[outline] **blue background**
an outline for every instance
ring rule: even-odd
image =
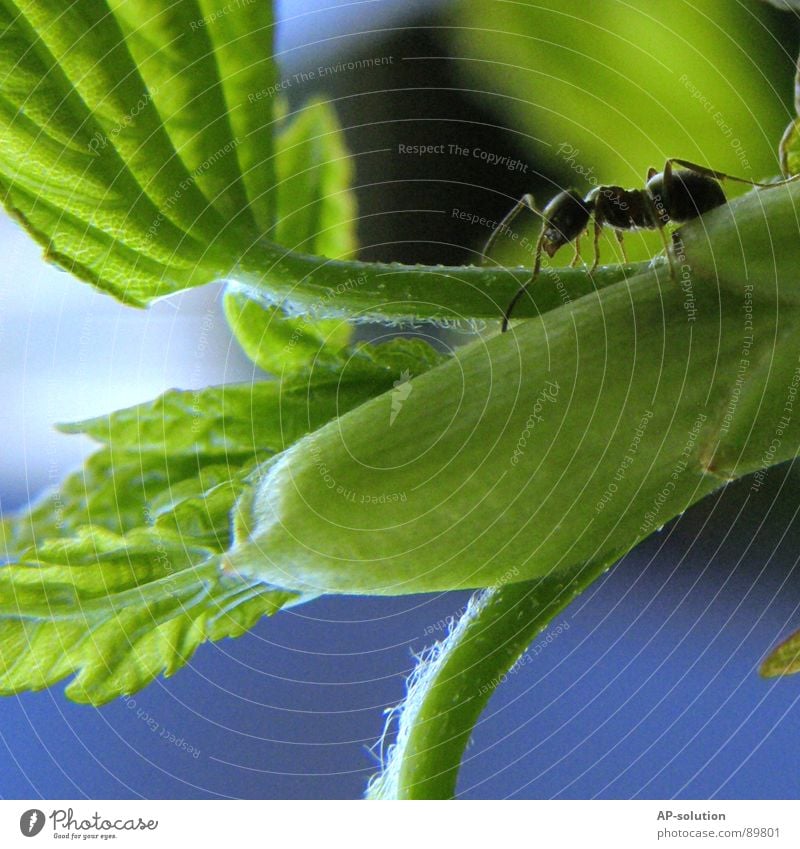
[[[462,770],[459,791],[466,798],[798,798],[800,678],[763,680],[755,669],[766,648],[800,619],[797,564],[800,485],[781,468],[754,497],[746,480],[694,509],[630,555],[553,624],[568,623],[546,650],[523,665],[498,689],[477,728]],[[135,706],[120,701],[99,709],[69,703],[59,689],[0,701],[2,737],[0,782],[4,797],[91,798],[195,798],[203,796],[261,798],[357,798],[377,763],[371,749],[383,729],[383,711],[400,700],[414,653],[431,641],[425,632],[461,609],[468,595],[456,594],[381,600],[340,597],[322,600],[264,621],[242,638],[203,647],[188,668],[135,696]],[[162,728],[186,741],[183,748],[161,739]]]

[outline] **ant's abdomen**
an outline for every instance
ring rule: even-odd
[[[678,223],[690,220],[726,203],[726,197],[720,185],[715,179],[689,171],[672,172],[669,191],[665,193],[663,173],[656,174],[647,182],[647,188],[658,211],[666,215],[668,219]]]

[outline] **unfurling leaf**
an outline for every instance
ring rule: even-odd
[[[673,254],[680,279],[671,279],[662,267],[524,323],[511,332],[461,348],[452,359],[410,381],[402,393],[381,395],[301,440],[261,469],[259,481],[241,497],[236,513],[235,544],[226,560],[242,573],[307,592],[396,594],[490,586],[512,567],[523,581],[621,554],[730,479],[793,456],[800,441],[800,419],[794,417],[783,427],[779,455],[765,458],[798,370],[796,339],[800,246],[794,209],[800,201],[800,184],[757,190],[683,228]],[[781,240],[780,262],[775,264],[770,239]]]

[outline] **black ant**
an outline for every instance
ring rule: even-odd
[[[792,181],[800,175],[775,183],[761,183],[715,171],[681,159],[669,158],[662,173],[649,168],[645,188],[628,190],[617,186],[596,186],[583,198],[574,188],[560,192],[539,212],[531,194],[525,194],[497,226],[486,243],[482,256],[484,260],[496,238],[525,207],[543,218],[543,230],[536,244],[534,267],[530,278],[520,287],[503,315],[502,332],[506,332],[513,309],[540,273],[543,250],[551,259],[560,248],[571,242],[575,244],[574,267],[580,259],[579,246],[580,238],[587,230],[591,218],[594,222],[594,261],[589,272],[594,271],[599,262],[599,238],[604,225],[613,227],[625,259],[623,231],[638,229],[654,229],[659,232],[670,264],[670,273],[674,279],[675,273],[664,228],[669,222],[684,223],[726,203],[727,199],[718,181],[727,179],[758,187],[766,188]],[[672,171],[675,164],[686,170]]]

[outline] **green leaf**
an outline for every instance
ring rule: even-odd
[[[774,648],[763,662],[760,668],[760,674],[765,677],[776,677],[800,673],[800,631],[793,634]]]
[[[265,199],[274,185],[270,100],[263,98],[250,104],[247,95],[276,78],[272,49],[272,23],[265,15],[263,3],[242,4],[221,15],[219,5],[195,0],[166,4],[161,0],[108,0],[108,5],[118,23],[128,49],[160,115],[174,151],[194,176],[198,190],[231,227],[256,229],[256,206],[268,210]],[[247,184],[256,177],[239,166],[244,150],[257,145],[261,148],[258,166],[265,169],[253,186],[256,205],[249,202]],[[269,227],[273,218],[267,213],[261,224]],[[249,57],[252,61],[243,66],[236,56]]]
[[[375,265],[289,253],[264,238],[285,239],[289,247],[344,257],[353,252],[355,213],[349,186],[351,170],[332,108],[316,101],[289,121],[275,119],[278,82],[272,47],[274,25],[270,2],[245,3],[222,14],[213,0],[182,0],[166,5],[157,0],[78,0],[64,9],[46,0],[5,0],[0,6],[0,130],[5,141],[0,156],[0,200],[44,248],[47,259],[132,305],[145,305],[157,297],[214,280],[233,280],[258,292],[264,302],[289,304],[292,312],[323,318],[361,312],[360,318],[469,320],[472,316],[499,316],[526,272]],[[608,282],[609,274],[570,270],[553,298],[546,290],[534,294],[535,310]],[[531,314],[529,304],[522,304],[519,315]]]
[[[312,320],[338,318],[360,323],[372,321],[401,326],[411,322],[434,322],[446,328],[462,328],[476,332],[499,326],[504,310],[521,285],[530,279],[530,265],[511,268],[461,266],[451,267],[339,261],[287,252],[284,248],[262,241],[257,243],[243,256],[230,276],[265,304],[280,305],[293,314],[306,315]],[[664,258],[654,258],[651,262],[625,265],[602,266],[592,272],[587,268],[546,268],[538,286],[533,286],[514,312],[518,318],[536,316],[643,272],[654,263],[664,265]]]
[[[341,128],[331,105],[323,101],[311,100],[299,113],[288,120],[276,139],[276,162],[278,197],[278,221],[274,240],[294,252],[320,255],[334,259],[349,259],[356,251],[356,202],[351,187],[353,171]]]
[[[200,473],[198,458],[189,456],[171,457],[167,455],[145,454],[116,457],[112,451],[104,450],[91,455],[81,470],[72,474],[56,489],[47,493],[27,511],[21,515],[4,520],[6,558],[15,559],[19,551],[30,545],[37,545],[50,538],[74,535],[84,526],[95,527],[121,534],[149,523],[153,500],[185,480],[197,480]]]
[[[300,389],[281,387],[277,382],[255,382],[251,384],[235,384],[199,390],[170,390],[153,401],[117,411],[109,415],[59,426],[66,433],[82,433],[113,448],[115,452],[152,453],[173,458],[184,456],[211,458],[216,462],[241,457],[262,456],[279,451],[315,426],[320,419],[326,421],[331,417],[330,408],[320,398],[319,411],[309,410],[303,425],[303,416],[309,407]]]
[[[0,691],[8,693],[47,686],[74,672],[81,673],[66,692],[74,700],[100,703],[143,687],[158,673],[173,674],[204,640],[239,635],[265,613],[269,614],[296,595],[258,583],[223,576],[217,556],[229,546],[230,512],[255,459],[253,442],[226,425],[226,415],[245,394],[232,391],[226,412],[215,389],[193,394],[193,406],[174,396],[74,428],[105,439],[107,447],[91,457],[83,469],[20,518],[3,521],[6,556],[16,564],[0,568]],[[220,434],[215,438],[209,425],[193,447],[186,436],[198,414],[219,412]]]
[[[64,432],[88,435],[106,447],[89,458],[84,469],[68,477],[58,490],[47,494],[25,514],[6,522],[6,543],[11,557],[22,548],[48,538],[74,533],[83,526],[95,526],[121,534],[151,522],[156,517],[164,523],[165,505],[181,505],[184,518],[191,505],[202,505],[213,492],[213,502],[221,505],[224,493],[232,494],[257,462],[262,462],[339,415],[390,389],[405,371],[417,375],[444,360],[423,341],[397,339],[379,346],[359,345],[327,363],[326,367],[302,370],[282,380],[193,390],[172,390],[150,402],[85,421],[60,426]],[[213,527],[220,531],[221,512],[215,508]]]
[[[19,565],[0,567],[0,693],[5,695],[48,687],[70,675],[77,675],[65,691],[72,700],[98,705],[141,689],[160,674],[171,675],[190,660],[198,646],[207,640],[239,635],[261,615],[273,613],[293,598],[292,593],[227,577],[203,548],[187,547],[182,538],[144,529],[122,537],[94,529],[76,538],[49,543],[24,556]]]
[[[290,245],[342,257],[353,252],[354,205],[348,190],[351,171],[332,109],[316,101],[277,131],[276,94],[279,89],[271,42],[274,26],[270,2],[253,2],[222,13],[212,0],[181,0],[167,5],[155,0],[78,0],[64,9],[46,0],[5,0],[0,6],[0,130],[5,141],[0,156],[0,200],[45,249],[46,258],[128,303],[142,305],[170,293],[214,280],[233,280],[258,292],[260,299],[318,319],[344,315],[393,321],[436,318],[454,322],[499,315],[528,271],[375,265],[289,253],[264,238],[284,238]],[[520,316],[533,314],[620,278],[620,271],[564,271],[557,293],[542,287],[520,306]]]
[[[276,240],[290,249],[340,259],[349,258],[356,250],[356,202],[351,187],[353,173],[341,130],[331,105],[321,101],[312,101],[298,114],[285,121],[276,141],[278,216]],[[350,326],[342,320],[312,322],[305,316],[296,319],[288,318],[281,309],[263,304],[259,296],[250,289],[234,283],[228,285],[224,298],[225,314],[232,331],[251,360],[264,370],[278,376],[305,366],[335,363],[351,337]]]
[[[782,173],[787,177],[800,174],[800,118],[796,117],[788,126],[780,142],[779,150]],[[795,78],[795,111],[800,117],[800,60],[799,58]]]
[[[199,511],[191,521],[205,526],[203,544],[208,544],[211,532],[219,538],[219,551],[227,547],[229,527],[227,513],[233,505],[239,480],[259,461],[263,461],[313,427],[329,420],[337,410],[334,390],[317,392],[319,403],[314,413],[307,412],[306,393],[298,389],[281,396],[278,384],[260,383],[249,386],[190,391],[171,391],[155,401],[84,422],[61,426],[66,432],[83,433],[105,444],[106,448],[91,456],[82,470],[68,477],[58,490],[46,494],[30,511],[10,523],[6,542],[12,552],[45,539],[74,533],[85,526],[123,533],[154,521],[180,526],[189,520],[187,510]]]
[[[74,700],[100,703],[143,687],[158,673],[172,674],[204,640],[240,635],[261,616],[296,598],[294,593],[223,575],[218,555],[229,545],[230,511],[257,456],[269,456],[275,446],[259,453],[254,438],[261,400],[274,405],[263,412],[279,419],[277,384],[258,384],[192,393],[169,393],[158,401],[66,429],[99,437],[107,446],[90,458],[83,472],[72,475],[58,491],[47,496],[27,514],[3,523],[6,555],[16,564],[0,568],[0,660],[0,691],[8,693],[47,686],[74,672],[81,673],[66,692]]]
[[[792,176],[800,174],[800,118],[795,118],[787,128],[780,142],[780,157],[782,173],[786,176]]]
[[[239,495],[244,491],[245,481],[250,470],[246,467],[234,475],[229,467],[212,467],[203,471],[203,480],[213,475],[219,478],[218,482],[201,486],[194,480],[189,480],[165,493],[161,499],[154,500],[155,527],[171,532],[181,538],[190,539],[199,544],[204,544],[214,551],[223,552],[230,544],[230,513]]]
[[[81,277],[131,303],[142,304],[158,296],[223,275],[262,228],[271,225],[274,189],[271,97],[250,102],[249,95],[275,83],[271,44],[273,23],[269,3],[251,3],[230,16],[218,16],[212,3],[181,0],[166,8],[159,2],[76,0],[67,10],[44,0],[11,0],[0,5],[0,120],[5,144],[0,159],[0,186],[6,206],[46,249],[46,256]]]
[[[351,336],[351,327],[345,320],[311,321],[305,316],[289,319],[281,308],[262,305],[249,290],[228,286],[224,298],[224,310],[229,326],[248,357],[263,370],[277,376],[316,366],[330,366],[339,362],[343,351]]]
[[[13,551],[49,537],[73,533],[84,526],[99,527],[121,534],[156,520],[182,530],[190,538],[202,532],[202,543],[223,550],[228,546],[229,522],[227,515],[235,500],[239,484],[257,462],[266,459],[314,427],[329,420],[336,412],[334,392],[319,391],[320,403],[313,413],[307,411],[307,391],[299,389],[281,394],[279,385],[272,383],[212,388],[199,391],[171,391],[152,402],[86,421],[60,426],[64,432],[85,434],[107,446],[88,459],[84,469],[70,476],[56,491],[47,494],[29,512],[8,525],[7,542]]]
[[[399,338],[377,346],[361,344],[346,350],[319,366],[288,375],[282,382],[268,381],[217,387],[201,390],[170,390],[154,401],[124,409],[105,416],[60,426],[63,432],[85,434],[108,446],[117,457],[146,454],[175,460],[184,457],[216,462],[261,459],[285,449],[304,435],[315,430],[338,415],[389,389],[403,370],[417,375],[446,360],[425,342]]]
[[[228,15],[216,0],[199,0],[198,4],[213,47],[233,136],[239,140],[236,150],[239,167],[249,203],[259,231],[263,232],[276,222],[274,147],[274,89],[279,80],[274,50],[275,22],[273,3],[262,0],[237,5]],[[201,116],[192,122],[194,127],[204,122]]]

